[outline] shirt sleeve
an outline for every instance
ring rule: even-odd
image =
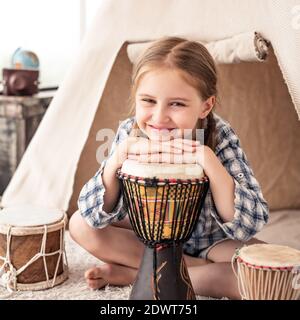
[[[234,207],[235,211],[233,220],[229,222],[224,223],[218,214],[216,210],[212,210],[211,214],[218,224],[228,237],[245,242],[252,238],[255,234],[261,230],[264,225],[268,222],[269,210],[268,205],[264,198],[259,184],[255,177],[245,154],[240,145],[239,140],[231,127],[221,134],[221,142],[216,149],[216,155],[233,178],[235,188]]]
[[[115,207],[111,212],[107,212],[103,210],[105,189],[102,179],[102,176],[107,160],[104,160],[101,164],[100,168],[96,173],[83,187],[80,193],[78,201],[78,207],[81,214],[85,219],[90,226],[97,228],[103,228],[112,223],[121,220],[125,217],[127,213],[124,209],[123,202],[123,196],[120,194],[118,201]],[[114,151],[117,145],[126,138],[129,134],[133,124],[133,119],[131,118],[122,122],[119,127],[114,140],[112,144],[110,152],[108,158],[110,158]]]

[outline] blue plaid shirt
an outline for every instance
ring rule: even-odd
[[[184,244],[183,248],[185,253],[193,256],[205,258],[209,247],[218,241],[228,238],[239,240],[244,242],[250,239],[259,231],[268,220],[268,206],[263,196],[258,182],[255,177],[244,152],[240,145],[239,139],[230,125],[217,114],[213,113],[216,121],[217,145],[215,151],[216,155],[228,172],[233,178],[235,186],[235,196],[234,203],[235,211],[233,220],[225,223],[221,219],[215,206],[210,188],[209,189],[196,227],[190,239]],[[86,183],[81,191],[78,202],[78,206],[82,216],[86,219],[87,223],[93,227],[98,228],[102,228],[116,221],[121,220],[125,217],[127,213],[123,204],[123,196],[120,195],[118,202],[112,212],[105,212],[103,209],[103,200],[105,189],[102,180],[102,174],[107,160],[104,160],[95,175]],[[122,122],[119,127],[110,151],[109,157],[112,155],[116,146],[129,135],[135,121],[134,116]]]

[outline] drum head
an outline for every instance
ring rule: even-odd
[[[271,267],[282,268],[289,267],[300,266],[300,251],[290,247],[286,246],[270,244],[254,244],[241,248],[238,255],[241,260],[252,265],[260,267]]]
[[[138,177],[147,178],[153,178],[155,177],[159,179],[184,179],[182,180],[191,179],[201,179],[204,175],[203,168],[197,164],[184,164],[152,163],[140,163],[136,161],[128,159],[124,161],[121,171],[122,173]]]
[[[62,220],[64,216],[64,211],[57,209],[53,209],[35,206],[29,205],[17,205],[19,206],[8,207],[0,210],[0,225],[9,225],[17,227],[33,227],[53,224]]]

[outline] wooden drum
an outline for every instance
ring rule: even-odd
[[[65,228],[67,221],[67,215],[60,210],[24,205],[20,206],[5,208],[0,211],[0,280],[2,285],[6,287],[9,291],[16,290],[37,290],[50,288],[61,283],[68,278],[68,270],[64,244],[64,238]]]
[[[237,261],[237,272],[233,264],[233,269],[237,278],[240,293],[243,299],[250,300],[296,300],[300,299],[300,280],[299,282],[300,251],[286,246],[270,244],[255,244],[243,247],[237,251],[233,258],[233,262]]]

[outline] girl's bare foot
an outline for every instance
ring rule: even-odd
[[[88,285],[92,289],[100,289],[108,284],[115,285],[122,285],[120,286],[128,285],[133,283],[136,277],[137,273],[137,269],[115,264],[107,264],[109,263],[98,266],[91,268],[86,271],[84,275]]]

